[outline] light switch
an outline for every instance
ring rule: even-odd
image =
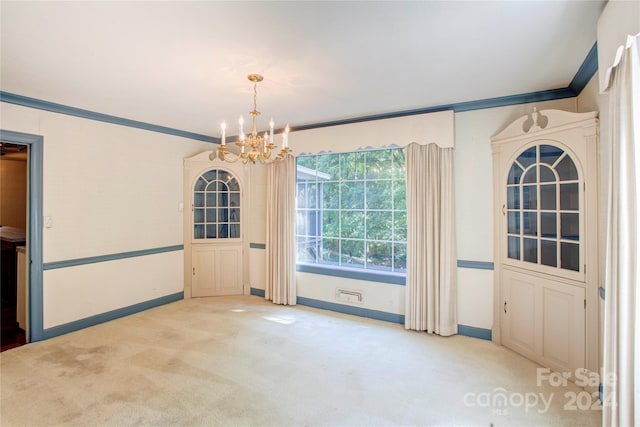
[[[51,228],[53,225],[52,217],[50,216],[45,216],[44,219],[44,227],[47,228]]]

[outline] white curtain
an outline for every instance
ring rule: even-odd
[[[640,118],[640,57],[637,36],[628,38],[626,48],[619,50],[611,77],[609,99],[611,150],[606,246],[605,289],[604,345],[603,394],[604,400],[603,425],[616,425],[625,426],[640,425],[640,247],[640,205]]]
[[[440,148],[436,144],[422,145],[413,143],[406,147],[406,167],[408,238],[406,293],[405,328],[448,336],[457,333],[456,287],[456,271],[454,191],[453,148]]]
[[[295,160],[294,156],[287,156],[281,161],[267,165],[267,176],[266,249],[267,280],[266,281],[265,298],[276,304],[295,305],[297,297],[295,275],[296,252],[295,247]]]

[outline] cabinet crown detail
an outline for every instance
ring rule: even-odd
[[[536,133],[540,132],[557,131],[564,127],[577,127],[582,121],[586,125],[591,125],[597,122],[598,112],[576,113],[551,109],[538,111],[534,108],[533,112],[517,119],[511,123],[491,138],[494,143],[508,139],[515,138],[522,136],[531,136]]]

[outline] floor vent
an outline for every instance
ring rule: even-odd
[[[354,303],[363,303],[363,295],[362,291],[351,290],[345,289],[341,289],[337,288],[335,292],[335,297],[337,301],[349,302]]]

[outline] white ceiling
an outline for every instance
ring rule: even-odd
[[[596,23],[605,1],[437,2],[110,2],[1,2],[1,90],[8,92],[98,112],[217,137],[220,121],[234,122],[252,109],[252,85],[245,77],[251,73],[262,73],[266,79],[258,86],[258,109],[264,113],[259,126],[264,128],[272,115],[278,127],[322,122],[567,87],[596,40]]]

